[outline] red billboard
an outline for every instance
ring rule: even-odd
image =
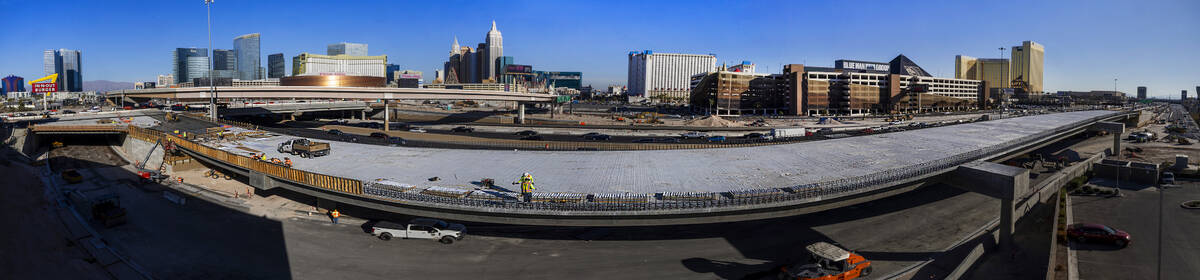
[[[57,92],[57,83],[32,83],[32,93],[36,93]]]
[[[531,74],[533,71],[532,66],[528,65],[521,65],[511,64],[506,66],[505,72],[511,74]]]

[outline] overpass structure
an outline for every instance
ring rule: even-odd
[[[1093,128],[1098,123],[1135,117],[1137,112],[1107,111],[1078,111],[1007,119],[911,131],[801,143],[752,147],[685,150],[602,152],[560,152],[426,149],[373,146],[339,142],[332,143],[333,155],[297,161],[293,169],[249,158],[246,149],[264,152],[270,157],[285,157],[273,148],[289,136],[280,135],[244,141],[236,145],[196,138],[185,138],[131,125],[124,132],[131,137],[152,142],[162,139],[172,141],[194,158],[249,178],[249,184],[261,189],[283,188],[325,200],[405,214],[494,223],[548,225],[599,226],[686,224],[751,220],[803,214],[859,203],[908,191],[972,162],[1003,160]],[[502,183],[523,172],[535,173],[538,190],[530,200],[518,199],[518,195],[505,188],[481,185],[485,177]],[[31,129],[35,133],[81,130],[74,126],[39,125]],[[431,183],[430,177],[442,178]]]
[[[216,96],[221,99],[341,99],[368,100],[471,100],[527,102],[531,103],[555,101],[556,96],[548,94],[494,91],[450,89],[400,88],[350,87],[286,86],[264,86],[262,87],[216,87]],[[123,98],[144,99],[156,98],[178,100],[208,101],[212,96],[207,87],[193,87],[191,88],[162,88],[112,91],[106,94],[111,97],[119,96]]]
[[[342,87],[296,86],[263,86],[261,87],[215,87],[215,97],[219,99],[312,99],[381,101],[386,106],[391,100],[455,100],[500,101],[517,102],[518,123],[525,123],[525,103],[551,103],[557,100],[558,96],[550,94],[478,90],[411,88]],[[128,100],[167,99],[179,101],[207,101],[214,97],[209,88],[200,87],[190,88],[164,88],[129,90],[123,90],[107,93],[108,97],[119,98],[123,101]]]

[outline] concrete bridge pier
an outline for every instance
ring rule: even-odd
[[[518,111],[517,124],[524,124],[525,122],[525,104],[523,103],[518,103]]]
[[[1020,217],[1016,215],[1014,205],[1016,200],[1029,191],[1029,170],[1017,167],[983,161],[975,161],[960,166],[945,177],[944,181],[954,187],[1000,199],[1001,200],[999,232],[999,249],[1004,250],[1012,247],[1015,222]]]
[[[386,132],[390,131],[390,111],[389,104],[387,99],[382,100],[382,101],[384,105],[384,109],[383,130]]]
[[[1116,122],[1098,122],[1089,127],[1089,130],[1098,131],[1105,131],[1112,135],[1113,139],[1112,154],[1114,156],[1119,157],[1121,153],[1120,146],[1120,137],[1124,131],[1125,125],[1124,123]]]

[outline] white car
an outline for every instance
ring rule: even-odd
[[[1163,173],[1160,180],[1164,184],[1175,184],[1175,177],[1173,173],[1174,172],[1163,172]]]
[[[465,225],[448,223],[440,220],[423,218],[412,219],[408,225],[384,221],[378,222],[371,227],[371,234],[385,241],[395,238],[414,239],[427,239],[436,240],[444,244],[449,244],[463,239],[463,232],[465,232]]]
[[[680,135],[682,137],[686,139],[699,138],[705,138],[709,137],[709,134],[701,132],[694,131],[686,133]]]
[[[411,132],[422,133],[426,133],[427,131],[427,130],[417,127],[413,127],[415,128],[411,128],[407,131]]]

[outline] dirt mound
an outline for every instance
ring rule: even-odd
[[[719,127],[731,127],[740,126],[737,122],[724,119],[718,116],[707,116],[707,117],[686,121],[684,124],[688,126]]]

